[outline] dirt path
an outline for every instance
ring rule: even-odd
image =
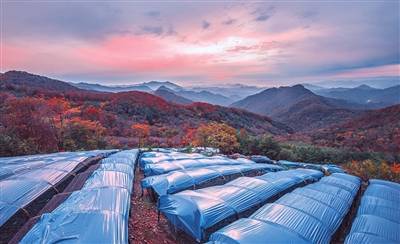
[[[176,242],[173,237],[168,228],[167,222],[165,218],[161,216],[160,218],[160,222],[158,222],[157,209],[155,204],[146,199],[141,197],[141,191],[140,182],[143,178],[143,174],[138,169],[135,175],[134,193],[131,199],[132,214],[129,220],[129,242],[132,244],[141,243],[158,244],[162,243],[167,244],[175,244]]]

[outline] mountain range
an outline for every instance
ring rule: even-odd
[[[148,123],[156,127],[164,127],[176,129],[179,134],[184,133],[184,129],[197,128],[201,123],[218,122],[223,122],[235,128],[244,128],[251,133],[256,134],[264,133],[279,134],[286,134],[291,132],[290,128],[265,116],[260,115],[241,110],[204,103],[195,102],[188,105],[177,104],[178,102],[169,102],[164,99],[152,94],[138,91],[119,92],[115,93],[95,91],[80,89],[66,82],[61,81],[41,76],[19,71],[10,71],[0,75],[0,93],[9,94],[19,97],[32,97],[36,96],[49,98],[62,96],[72,106],[78,106],[83,111],[85,107],[90,106],[103,110],[102,118],[111,118],[114,122],[109,126],[114,126],[118,125],[118,128],[110,128],[108,129],[118,131],[118,135],[125,133],[124,131],[129,131],[132,122]],[[168,90],[162,86],[156,91],[160,92]]]
[[[393,105],[400,103],[400,85],[395,86],[383,89],[379,89],[366,85],[362,85],[352,88],[326,88],[312,90],[317,94],[322,96],[345,100],[356,103],[368,105],[369,108],[381,108]]]
[[[151,81],[133,85],[121,86],[106,86],[98,84],[82,83],[69,83],[72,85],[81,89],[96,91],[107,92],[111,92],[140,91],[145,92],[152,93],[156,94],[158,89],[161,87],[168,88],[169,93],[168,98],[172,98],[172,93],[176,94],[174,97],[180,97],[185,98],[184,100],[180,99],[174,102],[180,103],[182,100],[185,105],[189,100],[195,102],[203,102],[212,104],[217,105],[226,106],[234,102],[234,100],[221,94],[214,93],[202,88],[185,88],[168,81]],[[166,91],[162,92],[158,92],[158,95],[166,95]]]
[[[301,85],[296,85],[291,87],[287,87],[271,88],[250,96],[231,105],[233,107],[244,109],[256,113],[268,116],[276,120],[286,124],[297,131],[317,129],[325,127],[330,124],[349,119],[361,113],[362,105],[350,103],[344,100],[323,97],[315,94]]]
[[[203,123],[216,122],[224,122],[237,129],[245,128],[250,134],[257,135],[267,133],[284,137],[292,134],[306,137],[315,144],[337,146],[349,146],[353,144],[360,148],[368,148],[393,151],[390,141],[398,140],[398,131],[400,118],[399,105],[379,110],[371,110],[371,102],[357,99],[367,94],[371,97],[375,97],[374,106],[398,102],[398,86],[384,89],[378,89],[367,86],[361,86],[354,88],[338,88],[315,91],[318,87],[308,89],[303,85],[269,88],[233,103],[228,107],[199,102],[199,94],[215,93],[204,91],[191,91],[169,82],[151,82],[135,85],[137,87],[148,87],[149,92],[137,91],[126,91],[116,92],[116,89],[125,89],[127,86],[114,87],[114,92],[99,90],[106,86],[95,85],[95,90],[91,84],[90,89],[81,89],[69,83],[41,76],[19,71],[10,71],[0,75],[0,102],[4,102],[9,95],[22,98],[27,97],[49,98],[62,97],[70,106],[79,111],[84,111],[91,107],[101,111],[100,121],[107,130],[111,131],[109,136],[126,137],[132,123],[148,123],[155,128],[159,128],[160,132],[151,132],[155,135],[162,135],[167,128],[174,130],[176,134],[182,136],[189,128],[195,128]],[[360,136],[364,144],[370,145],[363,147],[351,141]],[[370,146],[378,139],[382,142],[381,147]],[[369,144],[364,141],[375,137]],[[344,137],[343,143],[338,142]],[[86,117],[84,112],[80,115]],[[324,96],[320,94],[329,94]]]

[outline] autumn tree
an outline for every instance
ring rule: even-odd
[[[84,120],[80,118],[76,117],[66,121],[66,127],[63,140],[63,147],[67,150],[80,150],[82,149],[87,150],[91,150],[100,148],[104,148],[106,145],[104,138],[105,129],[98,121],[94,121]]]
[[[204,124],[199,126],[196,132],[195,137],[193,144],[194,146],[211,147],[218,148],[221,152],[226,153],[231,153],[235,151],[239,146],[239,144],[236,135],[236,129],[226,124],[222,123],[216,123],[212,122],[214,123]]]
[[[52,111],[53,115],[52,120],[57,129],[57,135],[58,145],[59,149],[62,149],[63,142],[62,142],[64,130],[64,126],[65,126],[64,122],[67,116],[67,110],[71,108],[71,106],[69,102],[62,98],[54,97],[47,100],[47,104],[50,110]]]
[[[137,137],[139,138],[138,142],[138,146],[139,148],[144,146],[147,142],[148,138],[150,134],[150,127],[148,124],[142,123],[136,123],[131,126],[131,128],[133,136]]]
[[[0,153],[3,155],[28,154],[50,152],[57,151],[57,135],[55,126],[52,120],[52,114],[45,100],[41,98],[10,98],[4,100],[1,104],[1,113],[2,115],[0,119],[1,135],[0,143],[2,148]]]

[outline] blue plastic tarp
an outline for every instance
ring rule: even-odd
[[[219,230],[211,235],[210,241],[220,243],[250,243],[255,240],[254,236],[259,237],[258,242],[283,243],[329,243],[333,234],[334,234],[350,208],[355,195],[353,192],[357,192],[360,186],[360,180],[355,176],[331,175],[318,182],[305,186],[283,196],[274,203],[267,204],[258,210],[248,218],[242,219],[235,222],[230,225]],[[341,193],[341,189],[344,185],[343,191],[348,192],[348,194]],[[346,182],[338,184],[340,179]],[[342,196],[353,196],[348,199]],[[346,181],[345,178],[352,179]],[[357,180],[359,184],[354,184]],[[312,190],[307,192],[308,188]]]
[[[266,156],[258,155],[253,155],[249,158],[253,161],[257,163],[263,163],[272,164],[275,162]]]
[[[207,157],[201,154],[195,153],[182,153],[178,152],[164,153],[155,153],[153,152],[152,154],[148,153],[144,153],[141,157],[139,161],[139,165],[142,170],[147,164],[154,164],[167,161],[171,161],[189,159],[196,159],[207,158]]]
[[[338,173],[345,173],[345,172],[340,166],[333,164],[327,164],[311,163],[299,162],[295,162],[284,160],[280,160],[277,162],[280,166],[281,165],[288,168],[305,168],[319,170],[325,172],[329,174]]]
[[[20,209],[31,203],[42,194],[58,183],[78,166],[84,160],[90,157],[113,152],[113,150],[97,150],[93,151],[73,152],[65,152],[50,154],[33,155],[13,157],[0,158],[0,227]]]
[[[19,208],[22,208],[30,203],[46,191],[52,187],[48,182],[44,181],[33,180],[25,179],[20,180],[18,179],[9,179],[7,180],[0,181],[0,203],[2,206],[0,209],[0,226],[3,224],[12,216],[17,212]]]
[[[378,180],[370,180],[369,183],[370,183],[361,199],[360,205],[358,209],[357,215],[354,221],[350,232],[345,241],[346,244],[355,243],[400,243],[400,184],[388,181]]]
[[[43,214],[39,220],[29,232],[22,239],[21,243],[55,243],[60,242],[89,243],[128,243],[128,222],[132,187],[134,175],[133,171],[138,154],[138,150],[129,150],[120,152],[112,155],[106,160],[100,160],[100,166],[88,179],[81,190],[73,192],[66,200],[50,213]]]
[[[73,192],[68,198],[68,201],[61,204],[55,209],[55,212],[90,212],[94,211],[105,212],[113,212],[121,214],[125,216],[129,216],[130,200],[130,192],[126,189],[118,187],[103,187],[101,188],[85,189],[78,191]]]
[[[235,174],[243,174],[246,172],[253,170],[258,170],[262,173],[272,172],[282,170],[283,168],[277,165],[261,164],[244,164],[240,165],[225,165],[209,166],[202,168],[191,168],[187,170],[179,170],[160,175],[146,177],[141,182],[142,189],[151,188],[159,195],[170,194],[175,193],[199,184],[203,182],[217,178]]]
[[[322,173],[317,171],[300,169],[302,170],[281,171],[271,173],[258,177],[241,177],[224,185],[210,187],[198,190],[188,190],[172,195],[165,195],[160,197],[159,202],[159,209],[177,229],[181,229],[197,240],[202,240],[204,237],[204,230],[229,217],[245,211],[294,186],[308,180],[311,175],[314,175],[316,180],[322,177]]]
[[[301,236],[296,233],[286,229],[282,228],[278,225],[271,223],[256,220],[254,219],[242,218],[237,220],[235,225],[229,225],[224,228],[224,232],[215,232],[212,236],[212,240],[208,243],[234,244],[245,243],[249,244],[264,243],[269,243],[268,240],[270,239],[276,241],[271,243],[306,244],[310,244],[310,242],[305,239]],[[269,233],[267,237],[265,233]]]
[[[60,212],[62,211],[49,214],[44,214],[39,221],[25,236],[20,243],[101,243],[128,243],[128,223],[124,215],[112,212]]]
[[[254,163],[253,161],[245,159],[233,159],[221,157],[217,156],[218,157],[212,157],[197,159],[186,159],[173,161],[163,162],[156,164],[149,164],[145,165],[144,170],[144,174],[147,176],[163,174],[173,171],[178,170],[183,170],[191,168],[205,167],[215,165],[236,165],[246,163]]]

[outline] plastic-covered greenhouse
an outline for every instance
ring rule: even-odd
[[[330,176],[322,178],[319,182],[305,186],[285,195],[274,203],[267,204],[254,213],[248,218],[243,218],[220,230],[212,234],[210,238],[210,242],[221,243],[253,243],[265,241],[272,243],[329,243],[348,212],[356,195],[357,195],[361,182],[358,177],[342,174],[333,174]]]
[[[46,199],[57,193],[59,189],[67,185],[59,185],[65,182],[70,182],[66,180],[82,161],[103,152],[97,151],[94,152],[79,152],[73,157],[74,153],[58,153],[53,156],[50,154],[35,156],[26,156],[11,158],[8,161],[6,157],[2,159],[1,169],[9,169],[13,172],[9,176],[4,178],[0,183],[1,194],[0,203],[0,226],[2,225],[20,209],[27,207],[27,206],[45,193],[50,196],[42,196]],[[24,211],[31,212],[28,208]],[[28,160],[33,158],[34,162]]]
[[[186,189],[193,188],[197,189],[218,184],[222,184],[241,176],[254,176],[277,171],[284,169],[280,166],[268,164],[243,164],[239,165],[224,165],[210,166],[199,168],[191,168],[187,170],[179,170],[160,175],[146,177],[141,182],[142,189],[153,189],[158,196],[168,194],[176,193]]]
[[[312,182],[317,180],[323,176],[322,172],[308,169],[295,169],[297,170],[281,171],[268,173],[257,177],[241,177],[224,185],[210,187],[198,190],[188,190],[172,195],[165,195],[160,197],[159,202],[159,209],[168,219],[171,224],[177,230],[183,231],[192,238],[198,241],[206,240],[208,234],[236,220],[237,218],[247,216],[267,202],[274,200],[281,195],[306,182]]]
[[[381,180],[370,180],[367,188],[363,196],[350,232],[345,241],[346,244],[357,243],[400,243],[400,184]]]
[[[100,166],[89,178],[85,183],[82,189],[74,192],[52,212],[43,214],[38,221],[23,238],[20,243],[52,243],[64,241],[69,241],[81,243],[126,243],[128,239],[128,221],[130,205],[130,196],[132,189],[134,167],[138,154],[138,150],[129,150],[114,154],[107,158],[100,161]]]
[[[106,155],[112,152],[114,150],[96,150],[92,151],[72,152],[65,152],[50,154],[31,155],[25,156],[12,157],[8,157],[0,158],[0,180],[2,180],[26,172],[45,167],[46,168],[61,169],[65,169],[62,166],[75,168],[73,167],[76,166],[81,162],[87,159],[87,158],[102,155]]]
[[[189,153],[172,152],[168,153],[154,152],[146,152],[141,155],[139,162],[140,169],[141,168],[142,169],[148,164],[153,164],[162,162],[167,161],[171,161],[187,159],[198,159],[205,158],[207,157],[201,154],[195,153],[187,154]]]
[[[224,157],[218,156],[213,156],[215,157],[210,157],[198,159],[187,159],[172,161],[162,162],[155,164],[149,164],[145,165],[144,170],[144,175],[149,176],[163,174],[173,171],[178,170],[186,170],[184,169],[203,167],[215,165],[236,165],[246,163],[256,163],[252,161],[242,158],[236,159],[232,159]]]
[[[318,170],[329,173],[329,174],[336,173],[345,173],[345,172],[342,168],[337,165],[333,164],[325,164],[309,163],[299,162],[295,162],[284,160],[279,160],[277,163],[282,166],[290,169],[293,168],[305,168]]]

